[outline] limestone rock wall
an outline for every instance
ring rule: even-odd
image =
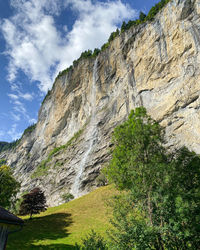
[[[111,136],[114,127],[126,119],[131,109],[141,105],[145,106],[149,114],[155,119],[159,121],[161,125],[166,127],[166,134],[169,146],[178,147],[185,145],[190,149],[200,153],[200,46],[200,0],[172,0],[156,17],[154,21],[133,27],[115,39],[107,49],[99,54],[97,58],[81,60],[76,67],[57,79],[50,94],[45,100],[39,112],[39,116],[36,128],[31,134],[23,138],[15,150],[2,153],[0,157],[8,158],[8,163],[13,167],[17,178],[22,182],[22,190],[28,190],[39,185],[45,192],[49,206],[53,206],[64,202],[62,195],[69,192],[73,193],[77,197],[96,187],[96,179],[100,170],[108,161],[110,156]],[[35,177],[33,173],[38,169],[38,165],[46,160],[44,171]],[[74,183],[78,183],[78,187],[75,189]]]

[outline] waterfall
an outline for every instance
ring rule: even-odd
[[[91,111],[91,117],[90,121],[88,125],[88,130],[85,137],[85,140],[87,144],[87,149],[84,153],[82,158],[80,162],[79,168],[77,170],[76,176],[73,184],[71,188],[71,193],[75,196],[73,197],[78,198],[80,195],[80,189],[82,177],[84,172],[87,161],[90,154],[91,153],[96,140],[97,140],[98,131],[97,130],[96,110],[96,86],[97,74],[97,70],[98,58],[96,58],[93,68],[93,75],[91,91],[91,102],[90,102],[92,110]]]

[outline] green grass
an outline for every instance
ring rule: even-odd
[[[23,230],[19,232],[10,235],[8,239],[8,244],[7,249],[13,250],[14,249],[19,250],[28,249],[74,249],[75,243],[80,243],[82,238],[86,236],[92,229],[104,236],[106,236],[106,230],[110,227],[109,218],[111,214],[111,210],[106,204],[107,200],[117,192],[112,185],[108,186],[99,188],[87,195],[69,202],[57,207],[50,208],[45,212],[34,216],[33,220],[29,220],[28,217],[23,217],[25,224]]]

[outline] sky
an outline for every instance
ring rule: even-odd
[[[133,20],[138,18],[139,12],[142,11],[147,14],[149,10],[159,0],[0,0],[0,141],[5,141],[10,142],[20,138],[25,128],[37,122],[38,112],[42,101],[46,93],[52,86],[55,78],[58,73],[72,64],[73,60],[77,59],[83,51],[90,49],[99,48],[108,40],[110,33],[120,27],[123,21]]]

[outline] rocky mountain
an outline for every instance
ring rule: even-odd
[[[35,128],[23,136],[19,144],[13,149],[2,152],[0,158],[7,159],[9,165],[13,167],[16,178],[22,183],[22,192],[39,185],[45,192],[49,206],[54,206],[63,202],[62,195],[69,192],[78,197],[88,192],[97,186],[96,178],[100,170],[109,160],[111,145],[111,135],[114,127],[126,119],[131,109],[143,105],[154,119],[158,120],[162,126],[166,127],[166,135],[169,147],[179,147],[185,145],[190,149],[200,153],[200,44],[200,0],[172,0],[157,14],[153,21],[134,26],[117,36],[106,49],[100,52],[98,56],[80,60],[77,64],[58,76],[51,90],[46,97],[40,109],[37,123]]]

